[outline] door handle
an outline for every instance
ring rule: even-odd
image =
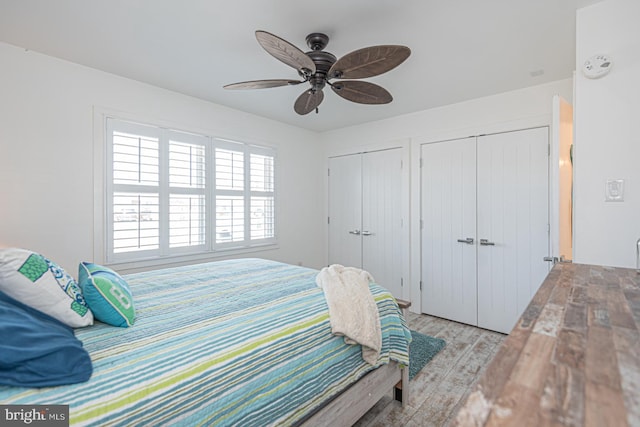
[[[457,242],[469,244],[473,244],[474,242],[474,238],[467,238],[465,239],[457,239]]]
[[[350,229],[349,234],[357,235],[360,235],[361,234],[360,230],[356,229],[355,230],[351,230]]]
[[[493,246],[496,244],[493,242],[491,242],[486,239],[480,239],[480,245],[485,246]]]
[[[637,258],[636,261],[636,270],[637,274],[640,274],[640,238],[639,238],[636,243]]]
[[[373,234],[374,233],[372,233],[368,231],[362,231],[361,235],[362,234],[364,236],[369,236]]]

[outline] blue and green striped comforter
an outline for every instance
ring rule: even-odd
[[[0,387],[0,404],[69,404],[71,425],[178,425],[191,426],[230,425],[239,426],[290,425],[302,420],[321,405],[373,368],[362,360],[360,346],[347,346],[342,338],[331,335],[327,307],[322,290],[315,285],[316,270],[258,259],[239,259],[126,275],[133,290],[137,313],[136,323],[130,328],[124,329],[101,324],[77,330],[76,334],[90,353],[94,367],[93,377],[87,383],[40,389]],[[379,365],[393,360],[408,365],[408,331],[395,301],[388,291],[377,285],[370,286],[380,311],[383,345]]]

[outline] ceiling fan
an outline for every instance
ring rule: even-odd
[[[303,116],[318,108],[324,97],[322,89],[328,84],[339,96],[350,101],[363,104],[389,104],[393,98],[387,90],[370,82],[355,80],[376,76],[391,70],[407,59],[411,52],[408,47],[397,45],[383,45],[367,47],[352,52],[338,59],[333,54],[324,51],[330,38],[322,33],[311,33],[305,39],[311,51],[304,52],[285,40],[265,31],[259,30],[255,32],[258,43],[272,56],[297,70],[299,75],[303,80],[276,79],[248,81],[225,85],[224,89],[256,89],[295,85],[307,82],[312,86],[299,96],[294,104],[294,111]],[[331,82],[332,79],[346,79]]]

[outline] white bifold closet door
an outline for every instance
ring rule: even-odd
[[[376,282],[390,290],[395,297],[402,298],[402,149],[398,148],[330,158],[329,163],[329,264],[334,263],[361,268],[371,273]]]
[[[362,159],[360,154],[329,158],[329,264],[340,264],[346,266],[362,267],[362,239],[361,235],[362,223]]]
[[[421,196],[422,222],[422,311],[429,314],[506,333],[510,331],[549,271],[549,264],[543,260],[549,253],[548,164],[548,128],[544,127],[422,145]]]
[[[402,298],[402,149],[393,149],[366,153],[362,155],[363,166],[362,229],[362,265],[365,270],[369,271],[377,282],[391,291],[396,298]]]
[[[549,163],[548,128],[545,127],[478,137],[478,185],[477,195],[478,211],[478,288],[478,326],[506,333],[511,330],[537,290],[549,271],[549,263],[543,259],[550,254],[549,239],[549,195],[548,167]]]
[[[422,145],[422,184],[421,191],[423,227],[422,232],[422,311],[429,314],[473,325],[477,324],[476,235],[476,137]]]

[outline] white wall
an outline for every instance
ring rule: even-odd
[[[569,101],[573,98],[573,79],[564,80],[451,105],[366,124],[323,133],[321,137],[326,149],[326,157],[336,155],[395,146],[404,141],[409,141],[411,172],[408,197],[410,217],[409,222],[410,232],[406,245],[411,249],[406,274],[409,278],[410,288],[403,293],[403,297],[412,300],[411,311],[420,312],[420,235],[419,222],[420,216],[419,193],[420,170],[419,165],[420,144],[455,138],[520,129],[538,126],[552,126],[552,106],[553,96],[557,94]]]
[[[406,138],[434,141],[462,136],[516,129],[531,122],[531,118],[549,124],[552,110],[552,96],[557,93],[570,102],[573,98],[572,79],[559,81],[495,95],[379,121],[323,133],[322,138],[327,148],[327,155],[333,155],[371,145],[378,145]]]
[[[607,0],[577,11],[577,25],[576,74],[574,177],[575,181],[574,262],[636,268],[635,245],[640,233],[640,0]],[[594,54],[608,54],[615,61],[609,74],[599,79],[589,80],[581,72],[582,63]],[[624,202],[605,202],[605,182],[609,179],[624,179]]]
[[[321,194],[323,189],[322,156],[317,134],[210,103],[5,44],[0,42],[0,178],[0,246],[18,246],[38,251],[58,262],[73,275],[77,275],[77,265],[80,260],[94,260],[94,186],[93,160],[94,156],[94,107],[165,123],[172,123],[181,128],[204,131],[211,135],[276,146],[278,154],[277,196],[280,208],[278,215],[279,249],[250,254],[319,268],[324,265],[326,256],[322,224],[326,221]]]

